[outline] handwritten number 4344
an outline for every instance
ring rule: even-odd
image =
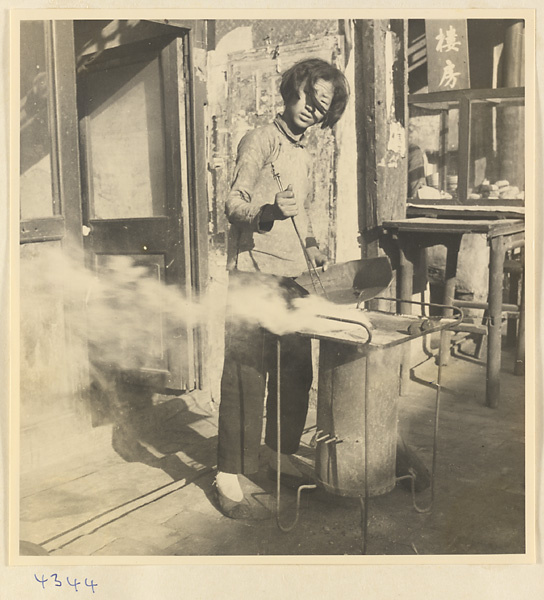
[[[62,587],[63,581],[59,579],[56,573],[50,575],[51,583],[50,585],[57,587]],[[68,585],[74,588],[77,593],[78,590],[78,586],[83,585],[77,578],[71,581],[69,577],[66,577],[66,581]],[[94,595],[95,591],[95,587],[99,586],[92,580],[90,581],[85,577],[84,586],[91,588]],[[42,589],[45,589],[45,583],[50,580],[42,575],[41,580],[34,573],[35,580],[42,585]]]

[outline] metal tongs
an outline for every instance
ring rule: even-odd
[[[325,298],[328,297],[320,277],[308,254],[304,241],[303,241],[293,216],[290,217],[306,261],[308,273],[313,287],[316,294],[319,293],[316,286],[316,280],[319,285]],[[276,172],[273,162],[271,166],[273,177],[277,184],[280,191],[281,192],[285,191],[281,181],[280,174]]]

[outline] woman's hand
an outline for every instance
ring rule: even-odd
[[[318,247],[312,246],[306,249],[307,254],[313,267],[322,267],[322,271],[326,271],[328,266],[328,260],[327,256],[320,251]]]
[[[277,193],[275,197],[275,201],[273,207],[275,220],[284,220],[288,218],[296,216],[298,213],[298,209],[296,200],[291,183],[285,190]]]

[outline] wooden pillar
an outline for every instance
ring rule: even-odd
[[[497,108],[497,145],[499,156],[499,174],[501,179],[508,180],[511,185],[524,189],[524,149],[525,139],[523,134],[524,130],[524,108],[519,106],[503,106]],[[503,51],[502,70],[500,83],[501,87],[520,87],[524,85],[524,21],[516,21],[506,29]]]
[[[398,260],[398,246],[382,236],[381,225],[383,221],[406,217],[407,176],[407,21],[400,19],[386,20],[356,20],[354,30],[355,88],[354,92],[356,116],[358,207],[361,254],[364,259],[385,254],[389,255],[394,265]],[[403,350],[401,374],[401,389],[407,390],[410,364],[410,345],[406,344]],[[405,260],[402,267],[409,270],[412,264]],[[372,304],[370,308],[380,308]]]
[[[78,124],[76,80],[76,70],[74,60],[74,35],[72,21],[52,21],[52,29],[54,60],[53,64],[55,85],[54,89],[57,118],[58,155],[57,159],[59,171],[62,175],[59,182],[62,213],[65,219],[66,236],[64,243],[69,242],[70,246],[69,251],[73,252],[75,248],[82,250],[82,203],[81,198],[79,153]]]
[[[516,353],[516,360],[514,370],[514,375],[524,375],[525,371],[525,273],[523,272],[521,276],[521,291],[520,312],[518,329]]]
[[[64,218],[65,234],[62,240],[63,251],[70,260],[84,268],[82,221],[82,204],[79,141],[79,128],[77,107],[76,68],[74,60],[74,37],[73,22],[66,20],[51,21],[53,61],[54,95],[56,135],[52,136],[53,144],[56,149],[56,159],[59,172],[59,186],[60,208]],[[79,353],[81,346],[81,320],[85,318],[86,310],[84,289],[78,293],[67,294],[64,300],[64,310],[67,356],[66,366],[74,396],[74,408],[80,419],[90,423],[88,412],[84,410],[86,403],[78,400],[88,398],[87,394],[90,380],[88,362],[80,360]]]
[[[207,71],[207,21],[196,20],[188,35],[189,49],[190,88],[191,130],[192,175],[191,182],[191,258],[192,286],[197,297],[202,297],[206,294],[208,282],[208,202],[206,185],[207,173],[206,145],[202,142],[206,136],[205,114],[207,99],[207,83],[205,75]],[[207,326],[200,324],[196,331],[195,363],[197,367],[196,378],[196,388],[209,391],[208,336]]]
[[[354,28],[356,125],[357,133],[359,207],[359,225],[362,257],[378,256],[380,252],[380,226],[384,220],[405,217],[407,190],[407,142],[406,138],[407,104],[407,84],[406,51],[407,21],[399,19],[389,20],[357,20]]]
[[[503,236],[491,239],[490,246],[489,302],[488,337],[487,368],[486,406],[496,409],[499,401],[500,389],[501,347],[502,303],[504,252],[504,243]]]

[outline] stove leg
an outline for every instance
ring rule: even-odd
[[[305,489],[315,489],[317,486],[313,484],[299,486],[297,490],[297,497],[295,518],[292,524],[288,526],[284,526],[281,522],[280,518],[281,502],[281,412],[281,376],[280,372],[281,362],[281,343],[279,335],[276,342],[277,351],[277,407],[276,411],[277,415],[277,460],[276,469],[277,473],[276,484],[276,522],[279,529],[284,532],[289,532],[294,529],[298,522],[300,511],[300,506],[301,492]]]
[[[447,330],[440,330],[441,340],[438,362],[438,369],[436,389],[435,410],[434,426],[433,445],[431,476],[430,478],[431,482],[431,497],[429,505],[424,508],[419,507],[416,502],[415,481],[415,472],[396,480],[410,478],[411,480],[411,489],[413,506],[416,511],[420,513],[427,513],[431,512],[434,501],[434,488],[436,468],[438,437],[439,412],[440,404],[441,383],[442,365],[441,354],[443,346],[443,341],[442,337],[445,335]]]
[[[412,315],[412,304],[405,301],[411,301],[413,292],[413,281],[414,269],[413,258],[405,247],[401,246],[400,253],[400,296],[401,300],[399,308],[401,314]],[[411,344],[409,343],[404,345],[400,368],[400,395],[404,395],[408,394],[410,383],[411,351]]]
[[[369,388],[369,381],[368,366],[369,362],[367,359],[365,369],[366,371],[365,380],[364,413],[364,496],[359,496],[361,508],[361,553],[365,556],[367,548],[368,509],[369,501],[368,478],[368,443],[367,408]]]

